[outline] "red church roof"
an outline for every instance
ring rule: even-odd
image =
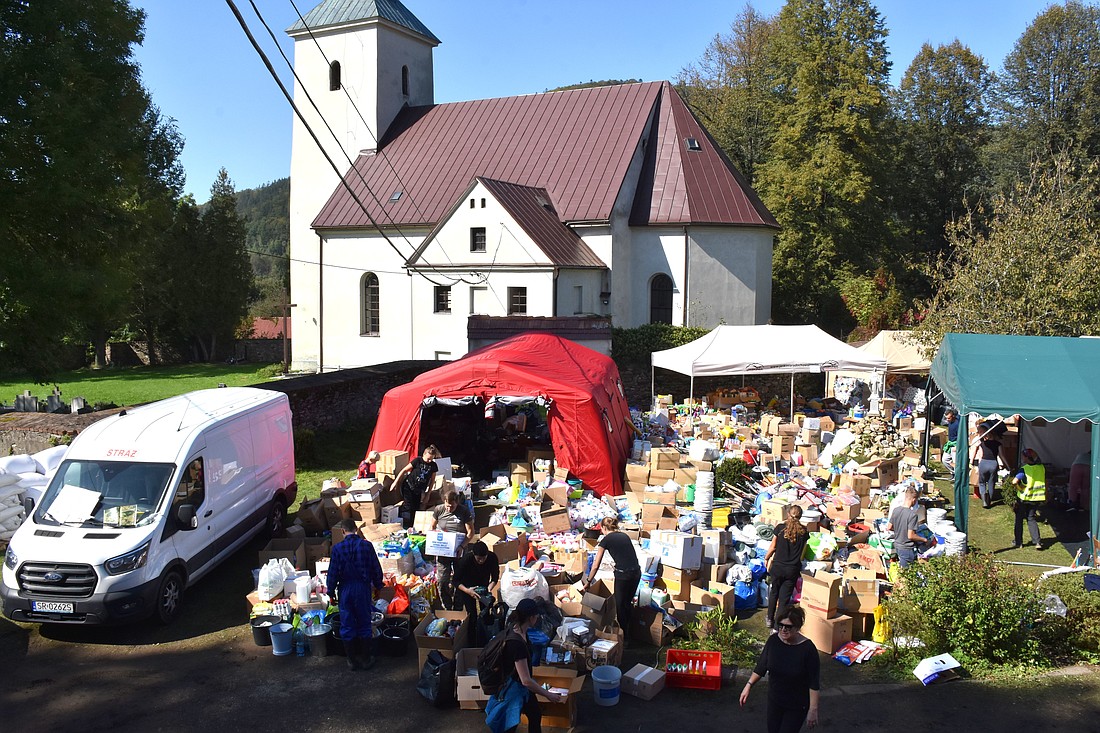
[[[714,224],[777,227],[772,216],[706,134],[668,82],[648,82],[409,108],[402,111],[382,140],[379,153],[361,155],[346,178],[356,197],[339,185],[312,224],[317,229],[371,228],[370,220],[360,206],[360,201],[381,226],[432,226],[442,219],[476,176],[547,190],[562,222],[608,221],[635,155],[644,155],[641,183],[632,203],[631,224]],[[701,149],[688,151],[688,138],[693,138]],[[644,135],[648,121],[657,116],[648,138]]]

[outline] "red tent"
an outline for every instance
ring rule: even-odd
[[[610,358],[567,339],[543,333],[529,332],[503,340],[417,377],[414,381],[386,392],[370,444],[370,450],[404,449],[415,455],[420,449],[421,407],[432,398],[455,400],[474,396],[485,402],[494,397],[541,397],[549,399],[548,424],[557,465],[567,468],[599,495],[622,493],[622,477],[633,439],[628,408],[616,365]]]

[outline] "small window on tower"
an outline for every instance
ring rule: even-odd
[[[403,66],[401,74],[402,74],[401,82],[402,88],[402,93],[404,97],[408,97],[410,93],[409,70],[408,66]]]
[[[333,60],[329,66],[329,85],[330,91],[338,91],[341,87],[341,69],[339,61]]]

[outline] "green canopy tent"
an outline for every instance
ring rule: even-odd
[[[1100,426],[1100,339],[1080,338],[966,334],[945,334],[931,368],[931,375],[945,396],[964,416],[973,412],[985,415],[993,413],[1017,414],[1029,421],[1041,418],[1051,421],[1062,419],[1072,422],[1088,421]],[[969,491],[968,478],[969,448],[964,427],[957,445],[955,480],[955,524],[962,531],[966,531],[968,521]],[[1092,447],[1090,527],[1094,541],[1100,534],[1100,429],[1092,429],[1091,436]]]

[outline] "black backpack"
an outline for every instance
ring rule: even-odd
[[[507,629],[494,637],[482,650],[479,654],[477,666],[479,680],[483,694],[490,695],[495,695],[503,688],[513,669],[505,668],[506,662],[504,652],[506,646],[505,642],[509,639],[516,639],[523,641],[522,637],[511,629]]]

